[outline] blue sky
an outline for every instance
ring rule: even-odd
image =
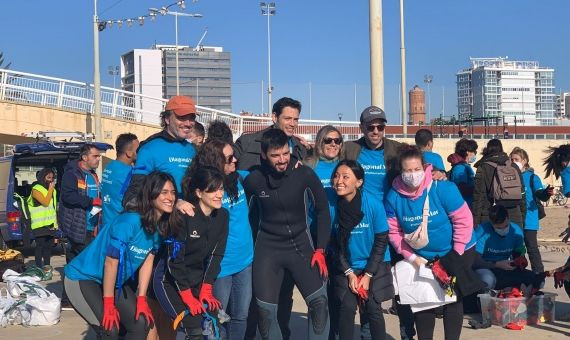
[[[570,0],[477,0],[406,0],[407,89],[422,83],[424,74],[432,74],[434,78],[431,88],[431,110],[433,115],[442,113],[442,89],[445,88],[445,111],[448,115],[456,112],[455,72],[469,66],[469,57],[507,56],[511,59],[538,60],[542,65],[555,68],[556,90],[570,91],[570,47],[567,42],[570,31],[568,20]],[[272,18],[272,78],[275,89],[273,97],[290,96],[301,100],[304,106],[302,116],[309,118],[309,83],[312,83],[312,118],[317,119],[337,119],[338,113],[343,113],[343,120],[354,120],[354,87],[356,83],[356,109],[358,113],[370,103],[369,75],[368,1],[281,0],[277,1],[277,15]],[[0,49],[15,70],[87,82],[92,82],[92,23],[93,2],[89,0],[27,1],[4,0],[0,8]],[[245,110],[257,112],[261,110],[261,81],[267,79],[267,46],[266,18],[261,16],[258,1],[227,1],[201,0],[195,3],[187,1],[187,12],[198,12],[205,16],[201,19],[179,19],[179,44],[195,45],[206,26],[209,31],[203,44],[221,46],[232,54],[233,111]],[[148,48],[154,43],[174,44],[174,17],[166,16],[140,26],[107,29],[100,34],[102,83],[111,86],[114,79],[106,73],[108,65],[117,65],[120,55],[134,48]],[[385,84],[385,107],[390,123],[399,123],[399,0],[383,0]],[[147,13],[147,8],[171,4],[175,0],[99,0],[99,11],[101,19],[135,17]]]

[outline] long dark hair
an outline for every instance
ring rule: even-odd
[[[558,147],[550,147],[545,151],[548,153],[547,157],[543,161],[543,165],[545,165],[546,177],[548,177],[553,173],[558,180],[563,169],[562,162],[570,162],[570,144],[566,144]]]
[[[492,139],[488,141],[488,142],[482,153],[483,157],[491,156],[502,153],[504,152],[502,144],[500,140],[498,139]]]
[[[46,176],[51,173],[52,174],[53,174],[55,178],[55,171],[51,168],[44,168],[38,172],[36,176],[37,182],[45,188],[47,189],[48,187],[48,185],[45,179]]]
[[[227,175],[224,174],[224,168],[226,161],[223,150],[229,143],[217,138],[207,139],[201,147],[190,165],[182,182],[182,186],[185,198],[188,195],[190,183],[195,175],[199,168],[207,166],[215,168],[219,170],[223,174],[224,180],[223,182],[224,188],[231,202],[236,201],[238,196],[238,188],[237,184],[239,179],[239,175],[237,172]]]
[[[139,191],[135,205],[128,208],[129,211],[135,211],[141,215],[142,225],[146,232],[151,234],[157,231],[162,237],[166,237],[171,234],[173,227],[178,226],[182,222],[179,213],[175,207],[177,192],[173,204],[173,209],[171,213],[164,213],[158,218],[155,211],[154,201],[158,198],[167,182],[170,182],[176,192],[176,185],[172,176],[166,173],[158,171],[153,171],[144,178],[142,189]]]
[[[221,188],[223,188],[224,178],[223,172],[216,168],[209,166],[202,166],[196,170],[184,191],[184,198],[189,202],[196,204],[198,203],[199,199],[196,193],[196,189],[204,192],[213,192]]]
[[[363,185],[360,187],[362,188],[364,184],[365,177],[365,172],[362,167],[357,161],[345,159],[346,160],[341,160],[336,166],[333,171],[331,177],[331,183],[333,183],[333,180],[337,171],[341,166],[345,166],[349,168],[353,173],[355,176],[357,180],[361,180],[363,181]]]

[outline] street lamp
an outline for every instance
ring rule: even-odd
[[[272,102],[272,92],[273,88],[271,84],[271,52],[270,29],[270,17],[276,14],[276,9],[275,11],[276,6],[274,2],[268,3],[262,2],[260,3],[261,11],[262,15],[267,16],[267,30],[268,52],[268,108],[271,108]]]
[[[116,76],[119,75],[120,71],[120,67],[118,66],[112,67],[114,66],[108,66],[108,74],[112,76],[113,76],[113,88],[115,88],[116,84]]]
[[[428,91],[428,110],[427,119],[428,123],[430,122],[431,106],[431,99],[430,84],[432,83],[433,79],[433,75],[424,75],[424,83],[428,84],[427,85]]]
[[[339,121],[342,121],[343,113],[338,113],[338,117]]]
[[[180,94],[179,87],[179,54],[178,49],[179,51],[178,44],[178,16],[188,17],[201,18],[204,16],[202,14],[194,13],[186,13],[171,11],[163,7],[161,9],[151,8],[149,10],[151,14],[151,17],[156,16],[156,14],[166,15],[166,14],[175,16],[175,48],[176,70],[176,94],[178,95]]]
[[[94,132],[97,140],[103,141],[101,119],[101,89],[100,80],[99,47],[99,35],[100,25],[97,12],[97,0],[94,0],[93,28],[93,32],[94,40],[93,38],[94,66],[94,78],[93,82],[94,90],[94,96],[93,115],[95,126]],[[92,128],[88,126],[88,130],[92,130]]]

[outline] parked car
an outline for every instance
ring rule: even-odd
[[[30,196],[35,176],[34,170],[39,170],[45,167],[50,167],[55,170],[57,180],[55,189],[59,192],[61,180],[66,163],[79,157],[79,150],[87,141],[70,142],[66,141],[39,140],[35,143],[16,144],[13,149],[13,156],[0,157],[0,229],[1,241],[12,248],[24,245],[28,246],[33,238],[30,227],[29,213],[27,209],[26,199]],[[93,142],[98,148],[105,151],[113,148],[110,144]],[[32,174],[28,176],[32,179],[18,181],[18,175],[27,172]]]

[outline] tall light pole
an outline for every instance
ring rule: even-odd
[[[382,35],[383,31],[382,20],[382,0],[369,0],[369,28],[370,50],[370,63],[371,85],[371,104],[384,109],[384,79],[383,56],[383,39]]]
[[[407,134],[407,123],[408,121],[407,116],[406,83],[406,65],[405,46],[404,23],[404,0],[400,0],[400,50],[401,72],[401,102],[403,134],[405,138]]]
[[[101,93],[100,74],[99,51],[99,21],[97,11],[97,0],[94,0],[93,29],[93,36],[94,68],[93,70],[94,74],[93,78],[94,92],[94,101],[93,110],[94,126],[95,140],[103,141],[102,133],[101,116]],[[93,130],[90,126],[88,130]]]
[[[179,85],[179,59],[178,34],[178,17],[181,16],[186,17],[203,18],[202,14],[195,14],[185,13],[172,11],[168,11],[164,14],[167,14],[175,16],[175,49],[176,71],[176,94],[178,95],[180,94]],[[150,9],[151,11],[155,9]]]
[[[116,67],[110,66],[108,66],[108,74],[112,76],[113,76],[113,88],[117,87],[116,86],[116,76],[120,73],[120,69],[119,66],[114,66]]]
[[[271,51],[270,28],[270,17],[276,14],[276,7],[274,2],[268,3],[262,2],[260,3],[261,11],[262,15],[267,16],[267,30],[268,52],[268,107],[268,111],[270,111],[272,106],[272,90],[273,90],[271,82]],[[270,113],[272,112],[267,112]]]
[[[342,121],[343,115],[343,113],[338,113],[338,117],[339,121]]]
[[[428,105],[427,122],[429,125],[430,120],[431,108],[431,99],[430,84],[432,83],[433,79],[433,75],[424,75],[424,83],[428,84],[427,85],[428,91]]]

